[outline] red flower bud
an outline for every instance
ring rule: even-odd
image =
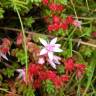
[[[66,19],[66,22],[69,24],[73,24],[74,19],[73,18],[72,16],[68,16]]]
[[[53,16],[53,23],[60,23],[60,17],[56,16]]]
[[[65,60],[65,63],[64,61],[66,71],[72,72],[74,69],[74,62],[73,58],[69,58]]]
[[[48,4],[48,0],[42,0],[43,4],[46,5]]]

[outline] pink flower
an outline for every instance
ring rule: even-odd
[[[1,61],[1,57],[6,60],[8,61],[8,59],[4,53],[0,52],[0,59]]]
[[[26,76],[25,69],[19,69],[15,70],[19,73],[18,79],[22,78],[25,83],[26,81]]]
[[[53,56],[54,52],[62,52],[63,50],[59,48],[60,46],[60,44],[55,44],[57,40],[57,38],[52,39],[50,43],[47,43],[44,39],[40,38],[40,42],[44,45],[44,48],[40,51],[40,55],[44,55],[47,54],[49,59],[52,60],[53,60],[54,54]]]
[[[81,21],[75,20],[74,20],[72,24],[76,27],[82,28],[81,27]]]
[[[39,64],[44,64],[45,62],[44,58],[42,57],[40,57],[38,61]]]
[[[53,60],[48,59],[48,61],[53,68],[56,69],[56,64],[60,64],[59,60],[61,60],[61,58],[57,56],[54,55],[53,58]]]

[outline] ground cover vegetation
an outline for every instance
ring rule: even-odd
[[[94,0],[0,0],[0,96],[57,96],[96,96],[96,1]]]

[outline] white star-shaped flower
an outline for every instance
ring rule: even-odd
[[[47,41],[41,38],[39,38],[41,43],[43,44],[44,48],[40,51],[40,55],[44,55],[47,54],[49,59],[52,60],[53,60],[54,51],[55,52],[62,52],[64,50],[60,49],[61,44],[60,46],[60,44],[56,44],[57,40],[57,38],[52,39],[50,42],[51,43],[45,42]]]

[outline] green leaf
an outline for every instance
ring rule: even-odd
[[[70,56],[71,52],[70,49],[66,49],[64,52],[60,53],[63,57],[67,58],[71,56],[71,54]]]
[[[58,64],[57,69],[58,74],[64,74],[65,70],[64,71],[64,66],[63,65],[59,65]]]
[[[84,27],[83,31],[84,33],[80,36],[82,37],[86,37],[84,36],[90,37],[92,30],[92,25],[90,23],[90,27]]]
[[[33,23],[35,22],[33,18],[31,17],[27,17],[29,18],[25,18],[24,21],[24,25],[27,27],[31,28]]]
[[[65,31],[64,33],[63,29],[59,29],[58,32],[53,32],[57,35],[55,36],[64,36],[65,35]]]
[[[87,72],[88,80],[86,83],[86,87],[82,96],[86,96],[85,95],[89,89],[92,81],[93,75],[94,77],[94,73],[96,66],[96,51],[94,51],[92,56],[93,56],[91,59],[89,65],[90,63],[89,68],[89,72]]]
[[[25,64],[26,64],[26,57],[24,51],[25,50],[20,49],[16,49],[16,56],[18,59],[18,63],[19,61],[22,65]],[[28,55],[27,57],[29,58]]]
[[[42,0],[26,0],[27,3],[33,3],[37,5],[39,5],[39,2],[40,4]]]
[[[3,17],[4,12],[3,8],[0,8],[0,18],[1,20],[4,16]]]
[[[55,86],[54,86],[52,81],[48,80],[44,81],[43,82],[43,91],[48,94],[50,95],[55,94]]]
[[[14,76],[14,69],[8,68],[4,69],[3,70],[4,75],[8,76],[9,79],[11,77]]]
[[[0,73],[0,84],[2,82],[3,78],[3,77]]]
[[[36,43],[40,43],[39,37],[40,38],[44,38],[42,39],[48,40],[48,37],[46,35],[42,34],[38,34],[40,33],[36,34],[32,36],[32,40]]]
[[[64,5],[67,5],[68,1],[69,0],[59,0],[60,3]]]
[[[14,73],[18,67],[18,64],[17,63],[13,63],[11,67],[7,68],[4,68],[3,71],[4,75],[8,76],[8,78],[10,78],[14,76]]]
[[[19,82],[19,84],[17,81],[17,87],[18,93],[23,95],[24,96],[35,96],[34,91],[34,90],[31,85],[26,86],[26,85]]]
[[[84,46],[83,45],[80,49],[80,53],[85,57],[91,57],[93,51],[92,48]]]
[[[34,91],[31,86],[29,86],[23,91],[22,89],[23,93],[23,96],[35,96]]]

